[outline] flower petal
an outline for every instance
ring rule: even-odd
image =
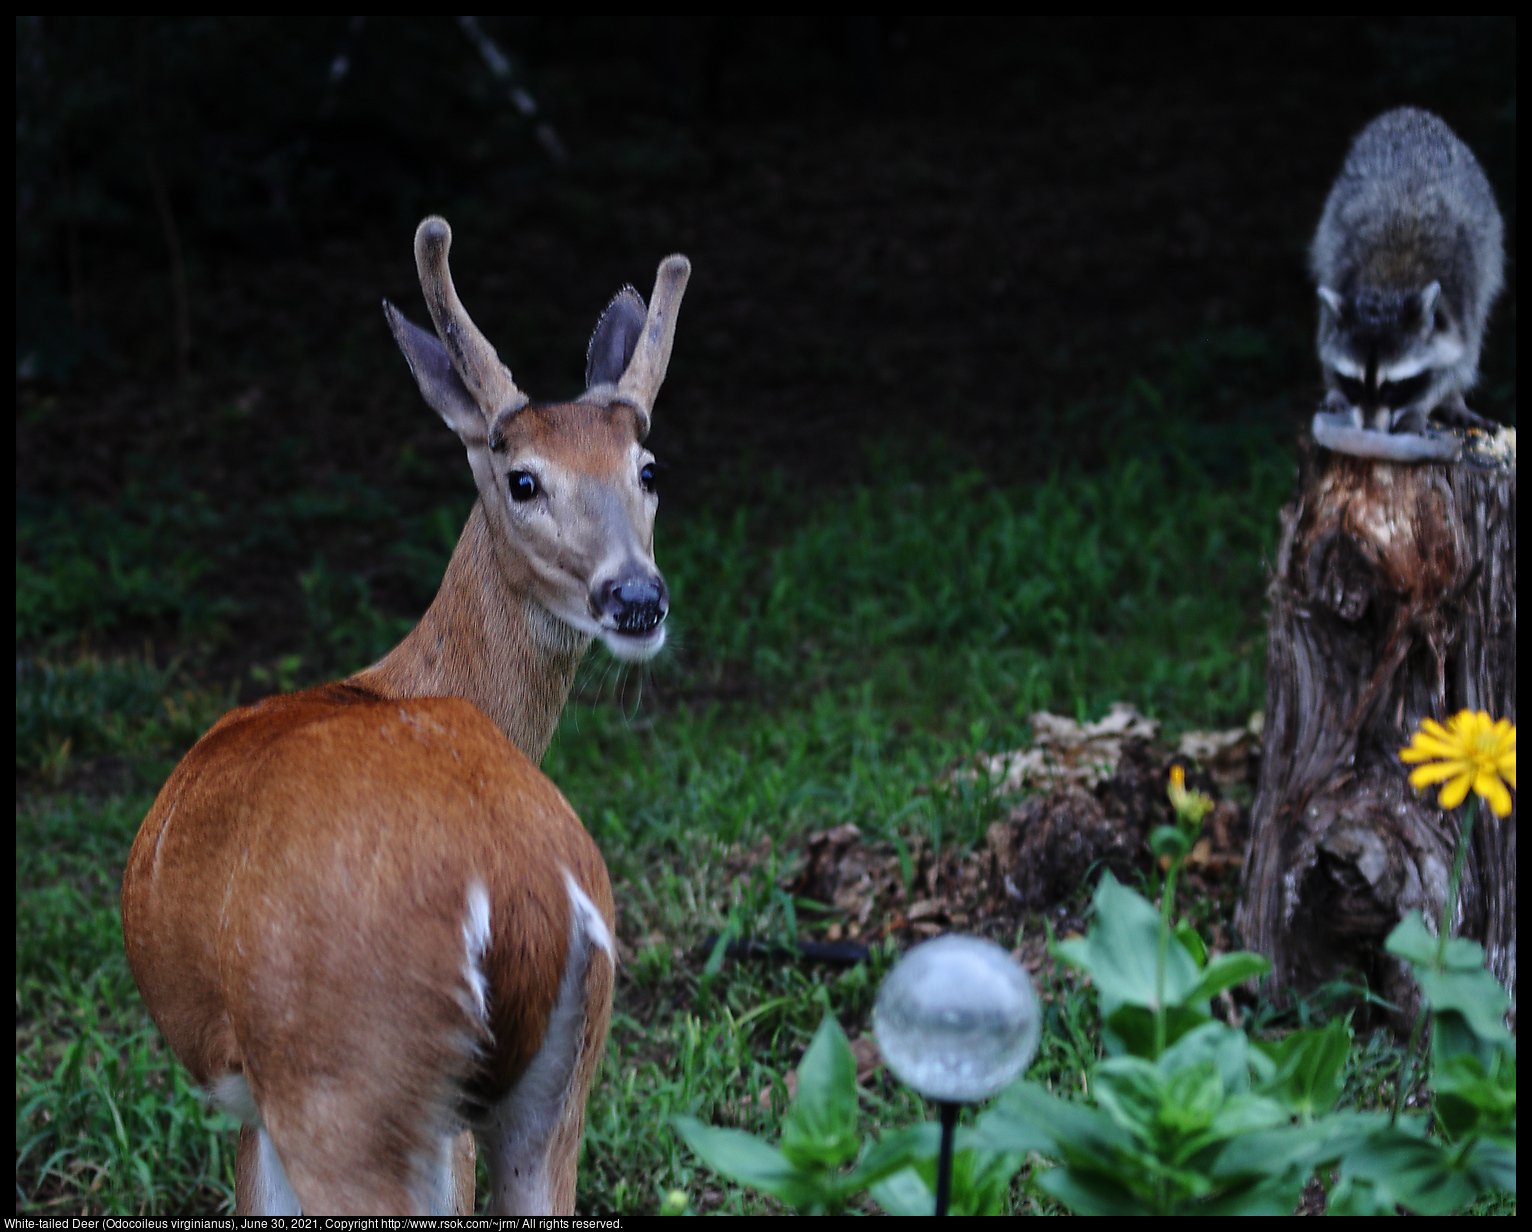
[[[1433,719],[1426,717],[1421,720],[1420,727],[1421,732],[1439,739],[1456,743],[1456,738]]]
[[[1512,805],[1510,795],[1498,775],[1492,772],[1480,772],[1474,784],[1474,791],[1485,800],[1497,817],[1506,817],[1510,814]]]
[[[1400,751],[1400,759],[1410,762],[1424,760],[1429,758],[1458,757],[1464,752],[1458,743],[1438,740],[1417,733],[1410,746]]]
[[[1477,712],[1465,709],[1449,720],[1448,727],[1464,742],[1473,740],[1483,731],[1487,731],[1490,726],[1489,716],[1484,712]]]
[[[1411,786],[1417,789],[1461,775],[1466,778],[1471,777],[1473,769],[1469,763],[1458,760],[1434,762],[1419,766],[1410,773],[1409,780]]]
[[[1460,777],[1454,778],[1445,784],[1439,796],[1439,804],[1445,809],[1452,809],[1457,807],[1461,804],[1468,794],[1472,778],[1471,772],[1463,772]],[[1418,769],[1415,773],[1421,773]]]

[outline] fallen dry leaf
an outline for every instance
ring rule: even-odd
[[[874,1038],[868,1033],[850,1041],[850,1047],[856,1062],[856,1081],[862,1085],[867,1084],[883,1066],[883,1060]]]
[[[1032,788],[1049,789],[1060,786],[1092,788],[1115,773],[1126,740],[1152,740],[1158,732],[1158,723],[1143,716],[1130,702],[1113,702],[1106,717],[1094,723],[1083,723],[1046,712],[1036,712],[1030,717],[1034,738],[1033,747],[977,758],[969,767],[958,769],[948,776],[950,780],[977,781],[982,776],[994,783],[995,794],[1013,794]]]
[[[1246,727],[1213,731],[1184,732],[1177,745],[1177,754],[1195,761],[1224,787],[1251,779],[1251,761],[1259,758],[1264,721],[1263,712],[1252,713]]]

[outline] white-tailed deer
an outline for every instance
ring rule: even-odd
[[[413,326],[385,301],[387,319],[425,398],[465,444],[479,494],[434,601],[416,628],[379,663],[341,682],[266,700],[223,716],[175,769],[142,825],[123,873],[122,916],[128,961],[154,1021],[205,1092],[243,1122],[235,1168],[238,1213],[464,1213],[474,1206],[474,1131],[488,1157],[493,1212],[571,1214],[586,1096],[605,1044],[612,999],[614,903],[603,859],[568,803],[538,768],[592,637],[623,659],[646,659],[662,646],[669,594],[653,560],[654,461],[642,444],[667,363],[690,264],[678,255],[661,263],[650,305],[629,287],[610,303],[589,343],[585,393],[571,403],[532,406],[463,309],[448,272],[449,227],[433,216],[415,234],[416,265],[437,336]]]

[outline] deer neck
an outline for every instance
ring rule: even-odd
[[[539,763],[550,742],[590,638],[555,617],[529,596],[524,564],[499,551],[481,501],[476,501],[432,604],[417,625],[396,648],[376,664],[349,679],[386,697],[461,697],[481,709],[534,764]]]

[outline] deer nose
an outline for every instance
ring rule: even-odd
[[[639,636],[652,632],[664,619],[668,611],[668,592],[664,579],[657,574],[643,572],[608,580],[600,584],[593,599],[594,614],[599,621],[612,620],[620,633]]]

